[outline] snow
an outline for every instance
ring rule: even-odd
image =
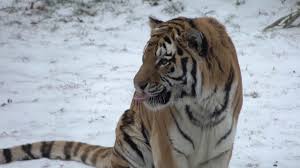
[[[73,140],[108,146],[114,145],[114,131],[117,122],[122,113],[129,107],[133,91],[132,80],[140,65],[144,46],[149,37],[149,29],[147,23],[147,17],[151,15],[165,20],[178,16],[196,17],[205,15],[215,17],[225,25],[236,46],[242,73],[244,88],[244,105],[240,115],[233,156],[231,162],[231,168],[268,168],[272,167],[289,168],[298,168],[300,163],[300,29],[296,28],[263,32],[263,28],[277,19],[289,13],[292,9],[296,9],[296,0],[266,0],[262,1],[254,0],[246,0],[240,5],[236,5],[234,0],[229,1],[215,0],[158,1],[158,6],[152,6],[139,0],[129,2],[120,0],[106,1],[92,5],[92,10],[98,11],[95,17],[85,13],[75,14],[79,7],[75,4],[65,4],[61,6],[47,7],[46,11],[35,9],[29,9],[31,0],[8,0],[0,2],[0,144],[0,148],[31,142],[46,140]],[[18,162],[0,166],[4,168],[15,168],[19,167],[28,168],[88,167],[79,163],[41,159],[33,161]]]

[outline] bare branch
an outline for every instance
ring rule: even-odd
[[[280,18],[268,26],[263,29],[263,31],[266,31],[273,28],[277,26],[281,26],[282,28],[286,28],[299,27],[300,25],[300,24],[296,25],[292,25],[294,21],[296,21],[299,16],[300,18],[300,9],[298,9],[298,10],[291,13],[287,15]]]

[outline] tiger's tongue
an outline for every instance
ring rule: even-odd
[[[141,101],[143,101],[147,99],[148,97],[148,95],[144,93],[140,93],[136,92],[134,96],[134,100]]]

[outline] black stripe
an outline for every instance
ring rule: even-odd
[[[213,121],[206,126],[210,127],[213,127],[221,123],[226,117],[227,116],[223,116],[217,120]]]
[[[226,153],[230,151],[231,150],[232,150],[232,148],[228,150],[223,152],[216,156],[212,158],[210,158],[210,159],[198,164],[198,166],[203,167],[207,167],[205,165],[212,162],[214,160],[218,159],[225,154],[228,154]]]
[[[202,56],[207,56],[208,54],[208,43],[206,38],[204,34],[205,33],[200,32],[198,32],[202,34],[202,41],[201,45],[202,43],[201,49],[201,53],[199,53],[201,57]],[[197,30],[198,30],[197,26],[195,25],[197,24],[195,24],[193,19],[187,19],[188,22],[191,27]]]
[[[226,109],[228,105],[229,100],[229,96],[231,88],[232,82],[233,84],[234,74],[233,70],[231,67],[227,81],[225,85],[224,92],[225,90],[224,102],[221,108],[219,109],[217,109],[212,113],[211,118],[217,117],[223,113]]]
[[[136,167],[132,164],[133,163],[129,161],[128,158],[127,159],[124,155],[125,153],[123,152],[129,152],[127,151],[123,148],[123,150],[121,149],[123,151],[118,151],[120,150],[115,147],[113,147],[113,154],[114,154],[116,158],[120,158],[127,163],[128,167],[123,166],[125,165],[120,165],[123,164],[118,161],[120,159],[116,160],[112,160],[111,163],[112,161],[112,167],[121,168],[134,168]],[[120,143],[121,147],[123,146]]]
[[[94,165],[96,165],[97,161],[97,159],[98,159],[100,154],[102,154],[104,149],[100,148],[98,148],[97,151],[96,150],[91,159],[91,163]]]
[[[178,77],[172,77],[168,75],[167,76],[172,79],[177,81],[184,80],[183,83],[184,84],[186,84],[187,81],[186,76],[187,70],[187,66],[186,68],[188,59],[187,57],[184,58],[182,58],[181,61],[182,71],[182,75]]]
[[[73,156],[77,156],[78,153],[80,148],[81,148],[82,145],[83,147],[83,143],[79,143],[81,142],[77,143],[77,145],[75,147],[73,154]]]
[[[165,58],[161,58],[157,65],[160,65],[158,66],[163,65],[169,65],[170,64],[169,60]]]
[[[200,32],[198,32],[202,34],[201,52],[200,54],[199,52],[200,56],[206,57],[208,54],[208,43],[206,38],[204,34],[205,33]],[[187,19],[187,20],[191,27],[197,30],[198,30],[197,26],[194,21],[193,19]]]
[[[162,33],[158,33],[154,34],[151,34],[151,38],[159,37],[161,34]],[[153,45],[158,43],[149,43],[148,47],[152,46]]]
[[[175,64],[176,64],[176,60],[175,55],[172,55],[171,59],[169,59],[169,61]]]
[[[185,107],[185,111],[188,117],[191,122],[191,123],[195,125],[203,128],[204,127],[212,127],[221,123],[226,117],[227,116],[224,116],[220,118],[217,119],[219,120],[210,121],[208,122],[204,121],[206,123],[203,123],[203,121],[199,121],[193,114],[193,112],[191,111],[189,106],[187,104]]]
[[[166,32],[166,28],[168,30],[170,30],[170,26],[168,24],[164,23],[162,24],[158,27],[157,28],[161,30],[158,30],[156,34],[162,33],[165,29]]]
[[[212,64],[209,58],[210,57],[205,57],[206,59],[205,60],[207,67],[208,71],[212,71],[211,68],[212,68]]]
[[[233,120],[230,128],[218,141],[216,145],[217,147],[220,143],[221,145],[221,142],[227,138],[231,133],[233,128],[233,122],[234,124]]]
[[[121,158],[126,161],[129,160],[125,158],[122,154],[122,152],[118,151],[117,148],[116,149],[114,146],[113,151],[115,154],[116,156],[117,154],[117,158],[121,157]]]
[[[172,84],[167,78],[163,77],[161,77],[161,80],[165,82],[167,82],[170,87],[172,86]]]
[[[201,73],[201,81],[200,92],[199,90],[200,94],[200,95],[197,96],[202,96],[204,84],[204,78],[203,71],[199,72]]]
[[[197,75],[196,77],[197,73],[197,61],[196,63],[195,59],[192,58],[193,65],[192,66],[191,74],[194,80],[194,81],[191,87],[192,91],[191,95],[194,96],[196,95],[196,87],[195,89],[197,82]]]
[[[182,155],[186,157],[187,158],[186,154],[185,153],[181,151],[177,148],[176,147],[174,144],[172,139],[169,140],[173,148],[177,153]]]
[[[173,56],[171,57],[175,56],[171,54],[173,53],[169,53],[165,54],[166,57],[170,57]],[[165,59],[171,60],[173,58],[167,58]]]
[[[169,75],[167,75],[167,77],[173,80],[178,81],[182,81],[184,85],[185,83],[186,85],[186,73],[185,75],[184,71],[182,75],[177,77],[173,77]]]
[[[134,123],[134,115],[133,117],[134,112],[128,109],[128,110],[125,111],[122,116],[122,122],[123,122],[121,126],[121,129],[123,129],[123,127],[127,127],[125,126],[130,125]]]
[[[5,158],[6,163],[8,163],[12,161],[12,157],[11,150],[9,149],[3,149],[3,154]]]
[[[36,159],[36,157],[32,154],[31,150],[32,148],[32,144],[25,144],[27,145],[22,145],[21,147],[24,152],[31,158],[29,159]]]
[[[183,81],[183,84],[187,84],[186,83],[185,75],[183,73],[181,76],[177,77],[173,77],[169,75],[166,75],[167,77],[173,80],[178,81]]]
[[[174,66],[173,68],[172,66],[169,71],[169,73],[173,73],[175,70]]]
[[[174,115],[172,112],[170,112],[174,120],[176,126],[179,131],[184,138],[192,144],[193,149],[195,149],[194,143],[190,137],[180,128],[179,124]]]
[[[42,142],[41,151],[42,157],[49,158],[51,157],[51,153],[52,147],[54,143],[54,141],[49,141],[51,142]]]
[[[142,153],[139,149],[136,143],[131,139],[133,137],[130,137],[127,133],[125,129],[129,126],[133,124],[134,124],[135,120],[134,122],[134,113],[135,115],[134,111],[128,110],[126,110],[124,114],[122,116],[122,122],[123,122],[121,126],[120,127],[121,131],[122,129],[124,141],[130,146],[132,150],[136,152],[140,157],[141,158],[144,160],[144,157]]]
[[[86,159],[87,159],[90,152],[94,150],[92,149],[98,148],[95,146],[89,146],[85,148],[81,157],[82,162],[85,163],[86,163]]]
[[[184,21],[188,18],[181,17],[176,18],[169,20],[171,21]]]
[[[180,98],[182,98],[189,95],[188,94],[186,91],[182,90],[180,96]]]
[[[175,30],[178,36],[182,35],[181,34],[181,32],[179,28],[175,27]]]
[[[110,156],[112,154],[111,150],[103,149],[103,147],[97,146],[97,148],[92,150],[96,150],[100,149],[105,151],[102,151],[102,153],[99,152],[100,155],[101,153],[101,158],[107,158],[109,154]]]
[[[187,104],[185,107],[185,111],[189,119],[194,125],[199,126],[203,126],[203,125],[200,121],[196,119],[190,110],[190,108]]]
[[[177,52],[179,56],[182,56],[183,54],[183,50],[179,47],[177,45]]]
[[[197,29],[197,27],[194,22],[193,19],[186,19],[186,20],[192,28]]]
[[[184,29],[184,24],[182,22],[170,21],[167,23],[171,25],[173,24],[173,26],[178,26],[180,28]]]
[[[65,147],[64,145],[64,150],[65,160],[70,160],[71,158],[71,152],[74,142],[66,142]]]
[[[163,23],[164,22],[155,18],[156,17],[149,16],[149,22],[157,24]]]
[[[166,45],[165,43],[162,43],[164,49],[167,50]]]
[[[205,56],[204,57],[208,56],[208,43],[206,38],[204,34],[204,33],[199,32],[202,34],[202,41],[201,52],[201,56]]]
[[[188,58],[186,57],[187,58],[182,58],[181,61],[182,70],[183,72],[182,77],[186,76],[187,70],[187,66]],[[186,84],[186,80],[187,80],[185,77],[185,82]]]
[[[209,95],[202,100],[206,101],[212,98],[217,92],[217,86],[215,86],[213,90],[210,94],[211,95]]]
[[[221,61],[216,58],[215,60],[217,64],[220,71],[224,73],[224,71],[220,63],[220,62]]]
[[[140,150],[135,142],[133,142],[133,141],[129,135],[124,131],[123,130],[124,140],[131,148],[133,150],[140,156],[140,159],[141,157],[144,162],[144,157],[142,152]]]
[[[145,124],[141,124],[141,131],[144,138],[145,144],[148,146],[150,146],[149,139],[149,133],[146,129],[144,125]]]
[[[167,43],[171,44],[171,41],[169,37],[167,36],[165,36],[164,39]],[[165,48],[166,48],[166,47],[165,46]]]

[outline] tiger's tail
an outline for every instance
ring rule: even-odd
[[[0,149],[0,164],[3,164],[15,161],[28,160],[43,158],[55,159],[66,160],[70,160],[82,162],[88,165],[94,166],[98,168],[111,168],[111,163],[112,147],[105,147],[94,145],[90,145],[85,143],[68,141],[43,141],[39,142],[12,147],[13,148]]]

